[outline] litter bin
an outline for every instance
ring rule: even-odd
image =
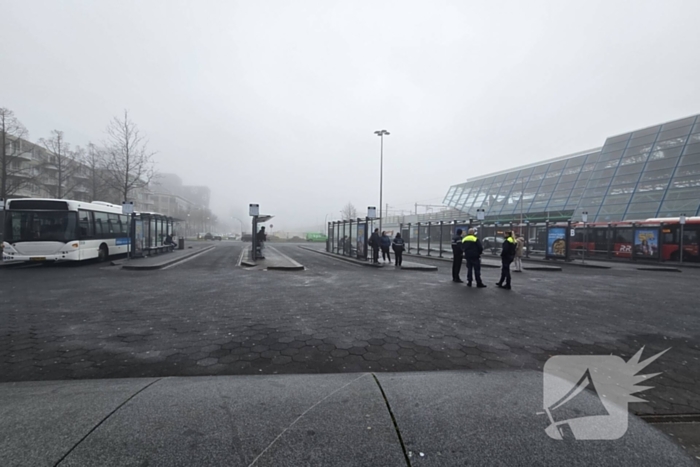
[[[185,239],[182,237],[181,236],[178,240],[178,249],[180,250],[184,250],[185,246]]]

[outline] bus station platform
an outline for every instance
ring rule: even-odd
[[[683,448],[665,433],[664,425],[650,423],[630,413],[626,432],[618,439],[591,441],[549,438],[545,430],[551,423],[542,406],[542,372],[518,370],[510,371],[456,371],[405,373],[370,373],[178,377],[0,383],[0,466],[117,466],[138,465],[161,466],[362,466],[553,465],[571,466],[612,465],[624,467],[693,466],[698,453]],[[595,394],[584,391],[579,395],[582,402],[595,402]]]
[[[381,267],[393,268],[393,263],[388,264],[386,263],[377,263],[373,264],[372,262],[355,258],[328,252],[324,250],[302,246],[300,248],[352,263],[368,267],[383,268]],[[437,271],[438,267],[410,261],[403,261],[401,267],[402,270],[424,271]],[[405,253],[403,257],[409,257]]]
[[[263,251],[264,258],[255,260],[251,260],[251,251],[252,245],[247,246],[241,253],[238,265],[246,268],[249,270],[270,270],[295,271],[304,270],[304,266],[278,250],[269,244],[265,244]]]
[[[176,249],[172,252],[168,252],[142,258],[129,259],[128,258],[112,261],[111,264],[115,266],[121,266],[122,269],[131,270],[157,270],[180,262],[190,258],[204,253],[216,247],[210,244],[202,244],[194,243],[191,246],[186,244],[185,249],[181,250]]]

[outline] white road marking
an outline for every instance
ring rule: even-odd
[[[171,268],[189,261],[212,250],[216,248],[217,247],[213,247],[208,249],[207,249],[189,257],[183,260],[173,264],[161,268],[161,270],[163,270]]]

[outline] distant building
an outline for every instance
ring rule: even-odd
[[[589,222],[607,222],[687,215],[692,216],[700,215],[700,114],[610,137],[602,147],[474,178],[450,187],[443,203],[463,213],[462,218],[476,218],[477,209],[484,209],[486,220],[501,222],[517,221],[521,218],[531,221],[581,219],[582,212],[587,212]]]

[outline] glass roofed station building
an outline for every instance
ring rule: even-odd
[[[580,221],[582,212],[588,212],[588,222],[612,222],[626,220],[642,220],[650,218],[700,215],[700,114],[608,138],[602,147],[471,179],[450,188],[443,203],[476,218],[478,209],[483,209],[487,221],[516,222],[522,219],[531,222],[569,220]]]

